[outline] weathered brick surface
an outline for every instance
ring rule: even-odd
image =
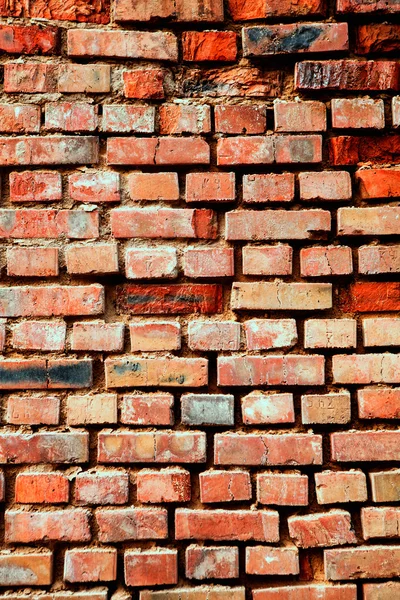
[[[400,469],[400,283],[400,62],[400,0],[0,0],[0,152],[1,180],[0,235],[0,500],[2,507],[0,550],[0,600],[357,600],[396,600],[400,595]]]

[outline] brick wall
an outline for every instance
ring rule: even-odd
[[[0,0],[1,97],[0,102],[0,163],[3,172],[1,197],[0,374],[1,401],[0,494],[4,509],[0,554],[0,600],[227,600],[325,600],[395,600],[400,598],[400,353],[400,240],[400,133],[400,0],[197,0]]]

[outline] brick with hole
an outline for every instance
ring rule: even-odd
[[[265,132],[266,126],[266,109],[261,105],[253,105],[249,104],[240,106],[230,105],[218,105],[214,107],[215,123],[215,128],[216,132],[228,134],[260,134]]]

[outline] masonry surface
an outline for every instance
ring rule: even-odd
[[[0,533],[0,600],[400,600],[400,241],[400,0],[181,0],[0,0],[0,163],[2,170],[0,213],[0,500],[3,504]]]

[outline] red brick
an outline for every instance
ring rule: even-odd
[[[232,284],[231,303],[232,310],[319,310],[331,308],[332,304],[332,293],[331,284],[319,284],[272,282],[266,282],[262,282],[244,283],[236,282]]]
[[[61,103],[47,103],[45,106],[45,129],[52,131],[66,131],[70,132],[83,131],[95,131],[98,125],[97,106],[86,103],[59,102]]]
[[[53,553],[50,551],[32,552],[32,548],[27,551],[17,551],[0,553],[0,586],[20,586],[46,586],[51,585],[53,577]]]
[[[151,99],[158,100],[165,99],[165,87],[166,71],[162,69],[149,68],[151,69],[136,69],[132,71],[127,71],[123,72],[124,97],[129,98],[149,100]]]
[[[234,252],[233,248],[213,247],[202,248],[200,247],[190,247],[184,250],[184,276],[194,278],[205,278],[232,277],[234,274]]]
[[[10,5],[3,1],[0,4],[0,14],[3,16],[23,17],[28,18],[61,20],[107,24],[109,21],[110,4],[108,0],[102,0],[102,2],[95,4],[87,0],[83,0],[79,3],[75,2],[62,3],[58,0],[48,0],[47,2],[35,1],[27,4],[21,0],[17,0]]]
[[[241,406],[243,422],[245,425],[262,424],[271,424],[294,423],[295,419],[293,399],[293,395],[289,393],[266,394],[259,392],[248,394],[241,399]]]
[[[296,345],[297,341],[297,334],[296,321],[293,319],[253,319],[245,322],[244,327],[246,338],[246,342],[248,350],[261,350],[290,347]]]
[[[347,23],[304,23],[299,24],[274,25],[251,27],[246,27],[242,29],[243,47],[244,57],[263,56],[291,53],[316,53],[348,50],[349,46]]]
[[[57,88],[58,70],[59,66],[51,63],[15,63],[9,62],[4,64],[4,92],[9,93],[52,93],[57,92]]]
[[[219,173],[209,172],[207,173],[189,173],[186,177],[186,202],[229,202],[235,200],[235,173]]]
[[[142,106],[120,105],[103,105],[103,113],[101,123],[101,130],[114,133],[127,133],[131,132],[140,133],[153,133],[155,129],[155,107],[149,106]]]
[[[322,464],[322,439],[321,435],[303,434],[246,434],[226,433],[215,435],[215,452],[214,461],[216,465],[252,465],[265,466]]]
[[[66,336],[66,324],[63,322],[49,321],[25,321],[16,324],[13,329],[12,340],[12,345],[15,349],[24,350],[31,350],[54,351],[63,350],[65,346]]]
[[[37,136],[31,138],[27,137],[9,138],[3,137],[0,142],[0,165],[6,166],[21,165],[53,165],[86,164],[98,162],[98,138],[86,136],[76,137],[71,136],[53,137],[41,137]]]
[[[361,169],[355,172],[355,177],[359,187],[358,189],[360,197],[363,199],[383,199],[400,196],[400,169]]]
[[[379,354],[350,355],[334,355],[332,365],[334,381],[337,383],[400,383],[400,378],[399,368],[400,362],[400,354],[391,354],[387,353]]]
[[[206,437],[204,432],[186,431],[175,431],[137,432],[124,430],[112,433],[100,432],[98,444],[98,461],[108,463],[129,462],[152,463],[204,463],[206,458]]]
[[[105,274],[117,273],[119,269],[118,264],[118,245],[111,243],[99,244],[81,245],[68,245],[65,249],[65,256],[68,273],[80,275]]]
[[[128,174],[128,189],[130,198],[134,200],[156,201],[160,200],[167,201],[175,201],[179,200],[179,189],[178,174],[169,172],[159,173],[140,173],[137,172]]]
[[[213,503],[237,501],[250,500],[252,497],[252,492],[250,474],[246,471],[230,471],[213,470],[209,471],[203,471],[199,476],[201,503]]]
[[[131,0],[117,0],[115,12],[115,16],[116,20],[125,21],[150,21],[154,19],[167,18],[174,18],[179,21],[194,22],[218,22],[223,20],[223,0],[207,0],[203,1],[195,0],[162,0],[162,3],[157,0],[137,0],[133,4]]]
[[[297,473],[282,474],[280,473],[262,473],[257,475],[257,500],[262,504],[285,506],[308,506],[308,476]]]
[[[110,57],[130,59],[157,60],[177,61],[178,56],[177,39],[172,33],[161,31],[152,32],[148,31],[135,31],[89,29],[69,29],[67,36],[68,47],[67,51],[69,56],[96,57]]]
[[[351,165],[370,162],[377,163],[400,163],[400,135],[383,135],[378,137],[370,136],[340,136],[329,139],[329,145],[330,159],[332,166]]]
[[[400,96],[397,96],[392,98],[392,107],[391,105],[392,111],[392,118],[393,126],[395,127],[399,127],[400,125]]]
[[[111,79],[111,67],[108,65],[92,64],[62,64],[59,66],[58,87],[58,92],[63,93],[106,93],[110,91]]]
[[[142,279],[165,278],[172,279],[178,277],[177,251],[174,247],[159,246],[155,247],[140,248],[136,247],[127,248],[125,256],[125,274],[127,279]]]
[[[112,581],[116,579],[117,565],[117,550],[114,548],[76,548],[67,550],[65,554],[63,580],[69,582],[76,583],[80,583],[104,581]]]
[[[400,208],[397,206],[390,206],[385,206],[363,208],[354,208],[346,207],[338,209],[338,235],[397,235],[400,231]]]
[[[351,178],[349,173],[345,171],[323,171],[321,172],[305,172],[299,174],[300,196],[300,200],[322,200],[326,201],[349,200],[352,198],[352,191]]]
[[[156,548],[149,550],[130,550],[124,553],[124,561],[125,581],[128,586],[151,586],[176,584],[178,580],[178,551],[164,548]]]
[[[294,200],[295,190],[295,179],[293,174],[287,173],[282,174],[266,174],[244,175],[243,180],[243,202],[250,203],[279,202],[289,202]]]
[[[398,64],[393,61],[367,61],[344,59],[342,60],[316,61],[305,61],[297,63],[295,69],[295,85],[297,89],[306,90],[334,89],[353,91],[375,91],[398,90],[400,71]]]
[[[222,546],[214,547],[210,546],[206,547],[202,546],[191,545],[186,548],[185,557],[186,578],[191,579],[203,580],[206,579],[218,579],[239,578],[239,556],[237,547]]]
[[[331,434],[331,444],[332,460],[342,462],[363,462],[386,461],[396,461],[400,458],[399,443],[400,431],[381,431],[361,431],[339,432]]]
[[[210,133],[211,129],[211,114],[209,105],[190,106],[182,104],[162,104],[159,109],[159,128],[160,134],[170,134],[191,133],[195,134]]]
[[[370,388],[365,388],[357,391],[358,411],[360,419],[396,419],[400,418],[400,388],[378,387],[372,387]]]
[[[214,107],[215,125],[216,132],[231,134],[261,134],[265,132],[266,128],[266,110],[264,106],[258,105],[218,105]]]
[[[18,503],[25,503],[29,504],[42,503],[48,504],[67,503],[69,499],[69,482],[67,477],[61,472],[41,472],[35,473],[27,472],[17,473],[15,485],[15,501]]]
[[[133,385],[143,387],[163,385],[168,387],[173,386],[185,386],[200,387],[207,384],[208,378],[208,360],[201,358],[184,358],[176,357],[164,359],[162,358],[138,358],[134,356],[123,358],[106,359],[105,365],[106,383],[107,387],[130,387]]]
[[[400,592],[400,582],[390,581],[389,582],[364,584],[363,587],[364,596],[364,600],[391,600],[397,596]]]
[[[257,67],[237,66],[225,68],[224,70],[218,69],[210,69],[205,71],[204,69],[188,69],[182,82],[182,92],[185,97],[201,97],[205,96],[220,97],[245,97],[253,98],[276,97],[282,94],[283,86],[283,82],[282,71],[274,71],[262,69]]]
[[[256,575],[295,575],[299,573],[299,557],[297,549],[289,547],[285,548],[278,548],[262,546],[255,546],[251,547],[246,547],[246,562],[245,569],[247,574]]]
[[[277,135],[273,136],[269,136],[235,137],[219,139],[217,143],[217,162],[218,166],[237,165],[277,164],[318,163],[322,161],[322,138],[318,135],[288,136]]]
[[[391,273],[400,271],[400,246],[396,245],[391,245],[383,246],[375,245],[373,246],[364,246],[360,247],[358,252],[359,268],[360,273],[368,274]]]
[[[351,284],[347,295],[343,294],[343,309],[349,312],[363,313],[364,312],[386,312],[399,310],[400,302],[400,285],[396,282],[358,282]]]
[[[173,590],[168,590],[168,595],[175,600],[176,600],[181,593],[187,594],[188,600],[206,600],[211,592],[211,598],[217,600],[229,600],[230,597],[234,600],[244,600],[245,596],[245,588],[243,587],[201,586],[190,588],[186,587],[177,588]],[[158,591],[146,590],[140,593],[141,600],[161,600],[161,597],[167,592],[164,590]]]
[[[78,396],[68,396],[66,404],[67,420],[68,425],[81,425],[92,424],[117,423],[117,398],[116,394],[109,394],[103,393],[101,394]]]
[[[156,470],[145,469],[138,472],[136,478],[138,502],[146,503],[187,502],[191,500],[191,484],[190,473],[184,469],[176,468]]]
[[[399,484],[400,480],[400,470],[389,470],[391,471],[375,472],[369,473],[372,493],[372,498],[374,502],[397,502],[400,498],[400,488]]]
[[[366,477],[363,471],[355,470],[349,471],[324,471],[320,473],[315,473],[315,483],[317,500],[319,504],[330,504],[354,502],[366,502],[368,498],[367,490]]]
[[[365,128],[382,129],[385,127],[384,104],[382,99],[374,100],[367,98],[357,98],[355,99],[332,99],[331,105],[332,119],[332,124],[333,128],[347,128],[360,129]]]
[[[325,578],[336,581],[341,580],[372,578],[390,578],[399,576],[400,566],[400,548],[397,546],[385,546],[360,546],[356,548],[334,549],[324,551]]]
[[[104,291],[103,286],[95,284],[88,286],[61,286],[9,287],[4,289],[0,314],[4,316],[14,317],[27,316],[31,317],[38,316],[93,315],[102,313],[104,308]]]
[[[219,386],[247,386],[270,385],[324,385],[324,357],[315,355],[311,356],[289,354],[291,355],[247,356],[219,356],[217,360]]]
[[[56,397],[46,396],[10,396],[7,401],[7,411],[5,419],[7,423],[18,425],[58,425],[60,417],[60,399]]]
[[[22,172],[14,172],[10,173],[9,181],[10,185],[10,198],[11,202],[41,202],[62,200],[62,183],[61,174],[53,171],[24,171]]]
[[[217,541],[229,540],[242,541],[251,540],[269,542],[275,542],[279,540],[279,516],[277,512],[272,510],[234,510],[202,510],[176,509],[175,514],[175,538],[179,540],[186,539],[205,540],[209,539]]]
[[[374,318],[364,319],[362,323],[363,333],[363,340],[364,346],[400,346],[400,319],[395,317],[393,318]]]
[[[307,348],[349,348],[356,347],[357,331],[357,322],[353,319],[339,318],[341,319],[310,319],[305,322],[304,347]]]
[[[352,251],[350,247],[346,246],[327,246],[304,248],[300,250],[301,274],[306,277],[335,276],[338,275],[348,275],[353,272]]]
[[[124,336],[124,323],[105,323],[104,321],[96,322],[84,322],[74,323],[71,340],[71,350],[81,350],[105,352],[114,352],[123,350]]]
[[[210,149],[208,143],[203,139],[195,137],[191,137],[179,138],[166,136],[162,138],[108,138],[107,143],[107,164],[118,165],[148,165],[146,166],[162,165],[209,164],[210,160]]]
[[[93,238],[98,237],[98,212],[94,211],[89,213],[82,210],[31,209],[26,209],[22,208],[17,210],[9,209],[0,209],[0,237],[5,238],[18,238],[22,239],[39,238],[47,239],[52,238],[57,238],[63,235],[69,238],[82,239]]]
[[[210,314],[222,312],[222,286],[215,284],[201,284],[137,285],[130,284],[118,287],[117,292],[117,309],[119,313],[138,314]]]
[[[36,25],[22,26],[24,25],[10,25],[2,24],[0,27],[0,51],[9,54],[16,54],[21,55],[28,54],[41,54],[46,55],[56,53],[58,44],[58,29],[55,27],[43,27]],[[0,5],[0,13],[2,12]]]
[[[188,345],[191,350],[209,351],[238,350],[240,346],[240,323],[232,321],[199,321],[195,320],[188,323]]]
[[[140,322],[130,322],[129,327],[132,351],[152,351],[175,350],[179,350],[181,346],[181,325],[177,322],[163,321],[142,321]]]
[[[58,265],[58,248],[54,247],[34,247],[13,247],[7,248],[7,275],[19,277],[47,277],[58,276],[59,272]]]
[[[107,171],[89,171],[82,173],[75,173],[69,176],[68,181],[70,198],[82,202],[94,203],[105,202],[120,202],[120,177],[118,173]]]
[[[200,62],[203,61],[235,61],[237,54],[237,34],[232,31],[185,31],[182,36],[183,56],[184,61]]]
[[[40,107],[36,105],[26,104],[20,104],[14,105],[0,104],[0,131],[6,133],[38,133],[40,130]]]
[[[253,594],[254,600],[356,600],[357,596],[357,589],[355,585],[343,585],[339,586],[325,585],[321,583],[320,584],[302,585],[279,587],[272,587],[265,589],[254,589]]]
[[[299,516],[292,516],[288,518],[289,534],[297,546],[302,548],[334,546],[358,542],[356,536],[351,527],[351,517],[350,513],[340,510],[333,510],[327,513],[318,513],[313,515]]]
[[[243,274],[252,275],[290,275],[292,272],[292,258],[293,252],[291,247],[287,245],[278,245],[276,246],[244,246],[242,250]]]
[[[361,510],[361,519],[363,538],[366,540],[373,538],[385,538],[398,537],[398,523],[400,519],[400,513],[398,507],[363,507]]]
[[[91,471],[78,473],[75,480],[75,503],[78,505],[118,505],[127,503],[129,496],[129,478],[128,473],[121,471],[95,471]]]
[[[99,541],[104,542],[120,542],[132,540],[163,539],[167,538],[168,533],[167,522],[167,511],[162,508],[158,509],[150,508],[136,508],[130,507],[110,510],[108,509],[98,509],[95,514],[95,518],[99,529]]]
[[[5,512],[5,539],[6,543],[27,543],[47,541],[74,542],[81,542],[90,541],[91,537],[89,522],[89,512],[83,509],[76,508],[62,510],[34,512],[35,511],[9,510]]]
[[[258,211],[246,210],[234,211],[226,213],[226,232],[225,236],[227,240],[252,240],[256,241],[269,240],[304,239],[320,234],[325,231],[330,231],[331,225],[331,216],[329,211],[319,209],[290,211],[284,210],[266,210]]]
[[[3,352],[4,350],[6,338],[6,320],[4,319],[0,319],[0,352]]]
[[[326,131],[327,126],[326,117],[326,108],[324,103],[315,101],[300,101],[291,102],[279,100],[274,100],[274,111],[275,131],[282,132],[298,132],[303,133],[307,131],[313,132]]]
[[[374,0],[367,2],[355,0],[337,0],[336,9],[338,13],[373,13],[377,12],[386,13],[394,13],[399,12],[399,8],[397,2],[389,3],[384,0]]]
[[[122,423],[136,425],[174,425],[174,415],[173,411],[174,403],[174,399],[172,395],[168,393],[153,393],[147,394],[124,395],[122,399],[121,410],[121,415],[120,419]]]
[[[345,424],[350,422],[351,418],[351,400],[350,393],[345,390],[340,392],[333,392],[326,394],[314,394],[301,396],[302,424]]]
[[[262,0],[228,0],[229,11],[234,21],[263,19],[268,18],[292,17],[296,18],[310,15],[321,16],[325,14],[325,4],[320,0],[307,0],[300,3],[295,0],[270,0],[267,4]]]

